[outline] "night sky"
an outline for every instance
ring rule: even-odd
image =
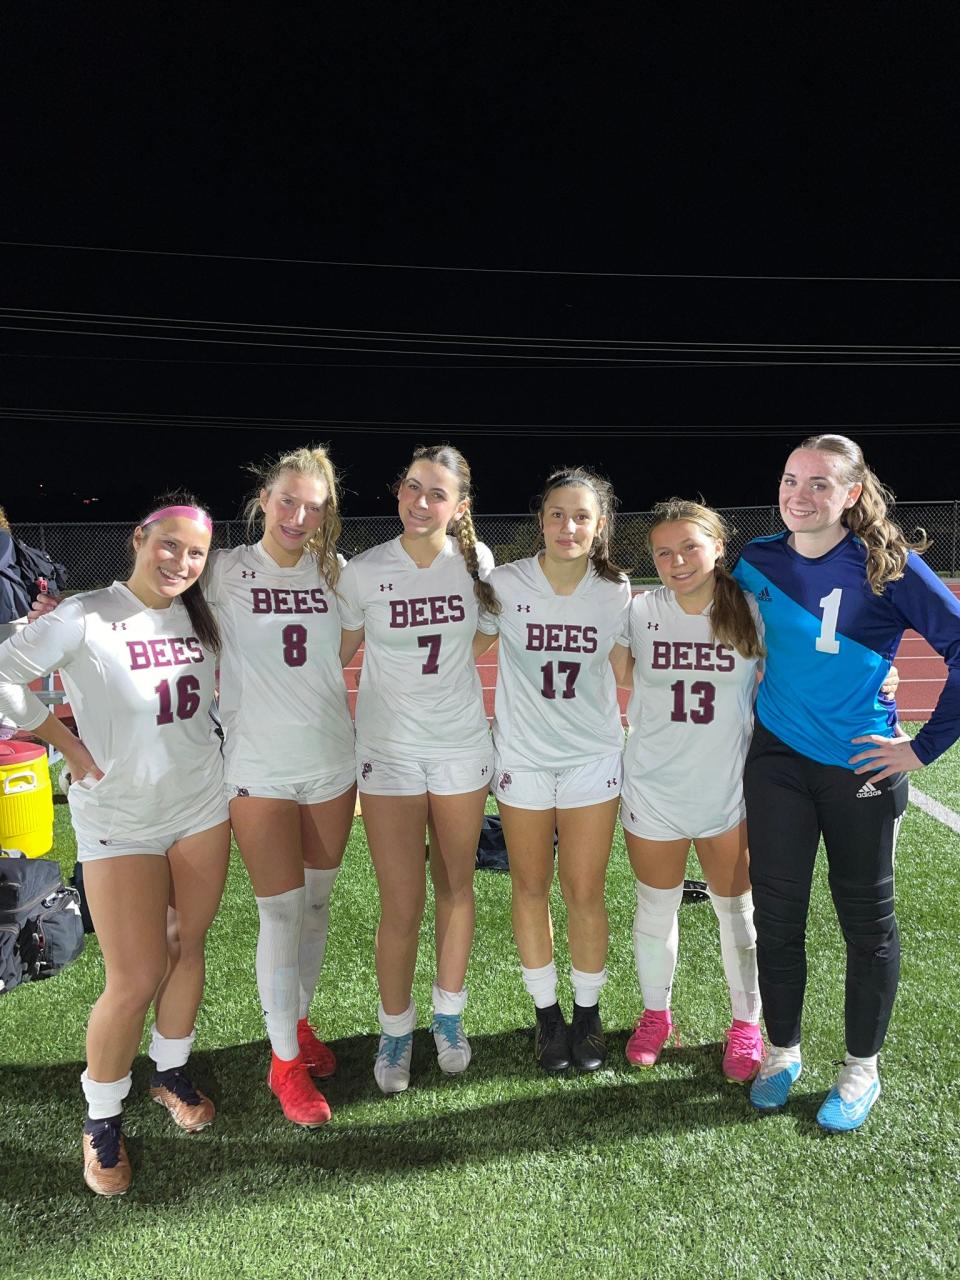
[[[4,457],[0,499],[13,519],[135,518],[156,494],[177,483],[193,486],[219,516],[234,516],[247,485],[244,463],[305,441],[328,441],[344,476],[346,514],[389,511],[387,487],[416,444],[451,439],[473,463],[478,511],[520,511],[553,465],[584,461],[609,474],[627,511],[672,493],[701,494],[717,505],[771,501],[785,453],[811,429],[836,426],[859,439],[878,473],[904,500],[957,497],[960,370],[960,210],[957,206],[959,12],[955,5],[707,6],[386,5],[380,4],[260,8],[254,19],[229,6],[25,6],[6,16],[3,241],[161,251],[143,254],[0,245]]]

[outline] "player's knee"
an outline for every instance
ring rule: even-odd
[[[381,927],[397,934],[406,935],[418,932],[424,914],[425,906],[425,896],[421,895],[414,898],[392,899],[383,903],[381,915]]]
[[[561,877],[561,892],[568,910],[582,914],[596,914],[605,910],[603,881],[598,883],[582,878],[575,878],[566,882]]]
[[[135,967],[126,968],[116,974],[108,974],[105,986],[105,995],[116,1014],[129,1017],[145,1014],[166,974],[167,966],[165,958],[151,963],[142,963]]]
[[[900,955],[899,933],[895,917],[892,914],[877,921],[857,921],[843,924],[843,929],[848,955],[854,955],[867,965],[886,964],[897,961]]]
[[[635,884],[637,903],[633,930],[634,936],[643,935],[665,939],[669,937],[673,931],[683,892],[683,883],[668,889],[657,889],[636,879]]]
[[[539,903],[548,899],[552,880],[552,870],[549,876],[532,873],[524,873],[518,872],[511,868],[512,894],[515,899],[527,904]]]

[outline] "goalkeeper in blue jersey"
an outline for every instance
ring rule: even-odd
[[[756,705],[756,726],[744,774],[760,987],[770,1050],[751,1089],[751,1103],[763,1112],[781,1108],[801,1070],[800,1027],[806,977],[805,930],[815,855],[822,834],[828,859],[830,889],[846,943],[845,1061],[816,1118],[823,1129],[837,1132],[859,1128],[880,1093],[877,1061],[892,1011],[899,976],[900,946],[894,910],[894,846],[908,796],[907,774],[935,760],[960,736],[960,603],[917,555],[927,544],[910,544],[886,513],[890,495],[865,463],[859,446],[843,436],[823,435],[806,439],[787,459],[778,497],[786,532],[748,543],[733,575],[755,598],[762,614],[767,655]],[[895,706],[879,694],[905,629],[916,629],[946,659],[948,678],[931,719],[912,740],[898,727]]]

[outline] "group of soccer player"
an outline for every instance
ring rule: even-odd
[[[340,521],[336,473],[324,449],[299,448],[261,469],[248,509],[251,545],[211,552],[212,519],[191,496],[163,502],[134,528],[130,578],[58,603],[41,598],[39,616],[0,648],[0,712],[61,751],[72,781],[69,798],[87,895],[104,961],[106,985],[89,1018],[83,1175],[94,1192],[115,1196],[131,1185],[120,1114],[148,1008],[153,1005],[151,1096],[188,1132],[208,1126],[216,1110],[186,1072],[204,980],[204,940],[224,887],[232,828],[260,913],[255,972],[272,1052],[267,1081],[290,1122],[315,1128],[331,1117],[319,1086],[337,1063],[308,1020],[326,946],[330,897],[353,821],[357,788],[381,903],[376,948],[380,1034],[373,1075],[385,1095],[408,1088],[417,1011],[411,996],[429,873],[435,900],[436,969],[431,1027],[442,1072],[463,1073],[472,1059],[463,1021],[475,920],[473,872],[487,795],[496,795],[511,865],[513,926],[524,985],[534,1003],[536,1063],[548,1072],[599,1070],[608,1052],[599,1008],[609,940],[604,881],[619,812],[636,885],[633,942],[643,1010],[625,1050],[631,1064],[652,1068],[675,1033],[670,1004],[686,858],[694,843],[717,918],[731,1011],[721,1068],[761,1112],[781,1109],[801,1071],[800,1022],[806,976],[805,927],[817,841],[824,836],[832,894],[847,947],[846,1058],[817,1118],[829,1132],[859,1128],[880,1092],[877,1064],[898,983],[899,943],[893,905],[893,854],[910,772],[934,760],[960,736],[960,605],[887,516],[887,494],[852,441],[832,434],[807,439],[788,456],[779,491],[785,532],[749,543],[732,572],[724,560],[728,533],[716,511],[678,498],[657,505],[648,544],[662,586],[636,596],[610,551],[615,499],[608,481],[580,467],[552,473],[534,506],[544,543],[538,555],[497,567],[473,530],[469,465],[452,445],[418,449],[396,484],[401,535],[346,562],[336,553]],[[947,661],[948,679],[931,720],[910,740],[881,690],[904,629],[922,633]],[[559,1003],[549,896],[555,866],[567,908],[573,1006],[569,1023]],[[29,691],[30,682],[59,668],[80,733],[78,738]],[[498,680],[491,738],[475,659],[499,640]],[[354,730],[342,670],[364,645]],[[616,688],[631,689],[625,750]]]

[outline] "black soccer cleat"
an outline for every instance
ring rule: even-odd
[[[551,1007],[536,1009],[535,1055],[538,1065],[547,1072],[556,1073],[565,1071],[571,1066],[569,1031],[562,1011],[558,1003],[554,1003]]]
[[[570,1032],[571,1055],[575,1064],[583,1072],[594,1072],[604,1065],[607,1054],[607,1047],[597,1004],[587,1007],[581,1006],[575,1003]]]

